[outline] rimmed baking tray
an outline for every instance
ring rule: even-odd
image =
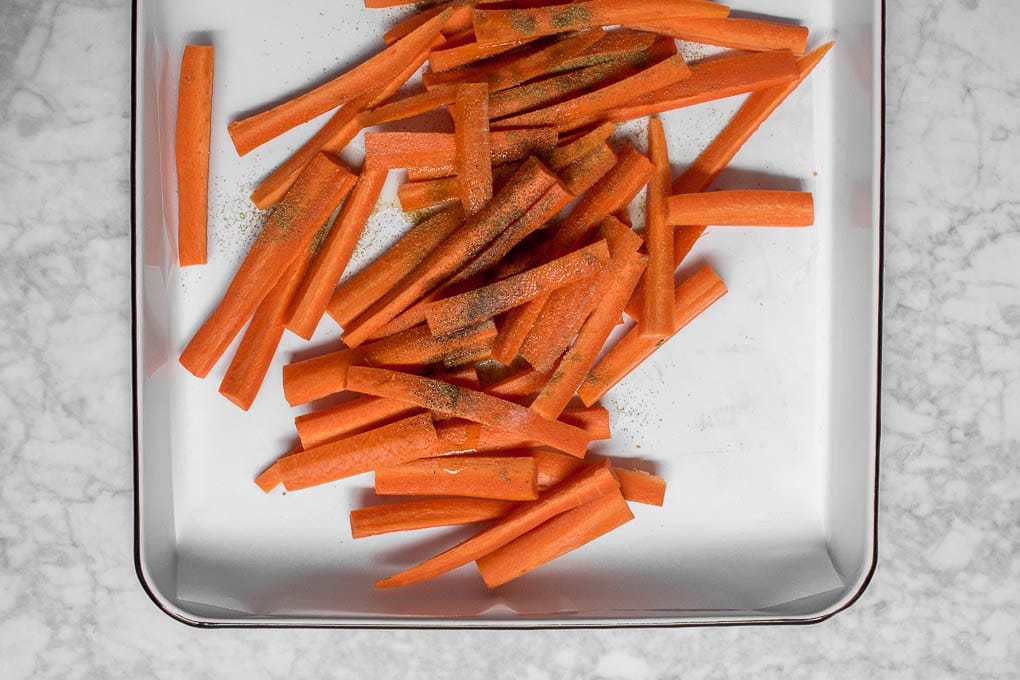
[[[256,472],[289,446],[294,414],[283,399],[279,379],[282,362],[335,345],[339,330],[324,322],[310,345],[289,336],[252,411],[244,414],[216,393],[223,366],[200,382],[175,361],[184,344],[217,300],[259,226],[260,215],[246,201],[252,185],[306,138],[314,124],[288,134],[244,158],[238,158],[225,133],[226,124],[241,113],[317,82],[379,48],[379,35],[399,14],[367,10],[359,2],[248,0],[139,0],[134,3],[133,226],[135,373],[136,557],[141,584],[161,609],[187,624],[240,626],[559,627],[813,622],[846,608],[862,593],[875,567],[882,226],[882,2],[762,0],[750,7],[755,13],[798,20],[812,28],[812,45],[835,38],[835,51],[744,147],[717,187],[804,188],[815,193],[817,223],[809,230],[714,229],[699,245],[692,259],[714,264],[731,292],[607,397],[616,436],[597,450],[655,470],[670,481],[664,508],[638,507],[636,521],[567,557],[490,594],[470,568],[401,592],[375,592],[371,583],[457,540],[458,530],[351,540],[345,511],[365,498],[372,481],[361,478],[295,494],[264,495],[251,483]],[[173,257],[176,222],[173,131],[177,68],[184,43],[209,40],[217,46],[211,193],[211,265],[180,271]],[[674,160],[680,168],[722,127],[742,97],[664,115]],[[396,205],[393,175],[354,259],[355,268],[371,259],[408,224]],[[642,129],[633,125],[621,132],[640,142]],[[358,140],[346,154],[358,164]]]

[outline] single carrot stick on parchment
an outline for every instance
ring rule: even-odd
[[[214,48],[210,46],[186,45],[181,64],[175,137],[175,152],[178,183],[178,204],[179,208],[178,237],[179,262],[181,267],[207,263],[208,188],[214,60]]]

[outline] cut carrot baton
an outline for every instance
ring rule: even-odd
[[[256,485],[265,493],[269,493],[283,482],[280,461],[276,460],[255,478]]]
[[[717,3],[700,0],[659,0],[637,3],[621,3],[616,0],[591,0],[584,2],[523,9],[499,10],[476,10],[474,14],[474,24],[477,40],[481,43],[497,43],[606,26],[620,25],[627,26],[636,21],[647,21],[668,17],[726,17],[729,12],[728,8]]]
[[[525,504],[499,520],[483,531],[442,553],[411,568],[375,583],[377,588],[400,587],[430,579],[457,568],[488,554],[554,517],[581,505],[593,497],[597,497],[618,489],[618,482],[608,466],[593,466],[544,494],[536,502]]]
[[[668,151],[664,129],[660,119],[652,118],[649,124],[648,134],[649,156],[655,168],[647,192],[646,208],[648,267],[645,275],[646,287],[640,332],[644,337],[659,338],[669,335],[672,331],[672,313],[674,305],[673,258],[673,238],[672,229],[666,218],[666,201],[672,181]]]
[[[626,334],[594,367],[577,393],[587,406],[594,403],[669,339],[643,338],[636,328]],[[706,264],[675,287],[674,328],[673,336],[726,293],[726,286],[713,269]]]
[[[431,70],[435,73],[440,73],[471,65],[471,64],[515,50],[527,44],[531,40],[518,40],[497,44],[491,43],[483,45],[473,41],[468,43],[447,48],[433,51],[429,59]]]
[[[372,211],[375,207],[387,176],[387,171],[365,170],[346,202],[334,227],[330,232],[297,293],[293,302],[287,327],[293,332],[306,340],[311,338],[348,263]]]
[[[420,413],[420,409],[401,402],[375,397],[361,397],[329,408],[301,415],[295,418],[295,425],[302,447],[310,449],[331,441],[347,437],[380,427],[394,420],[402,419]]]
[[[526,368],[483,389],[488,394],[509,400],[513,400],[533,395],[542,389],[551,376],[551,372],[543,373],[531,368]]]
[[[560,360],[549,382],[532,403],[530,410],[546,418],[558,418],[578,387],[582,384],[598,357],[599,353],[618,322],[647,264],[647,257],[622,249],[615,257],[606,278],[609,285],[605,287],[599,304],[585,322],[573,344]]]
[[[387,45],[391,45],[408,35],[416,29],[448,9],[451,3],[444,3],[423,11],[412,14],[392,27],[383,34],[382,39]]]
[[[606,440],[611,438],[610,420],[608,410],[604,407],[598,404],[590,406],[568,406],[560,416],[559,420],[581,428],[587,432],[596,440]]]
[[[412,118],[449,105],[455,101],[457,93],[456,86],[440,86],[426,92],[412,95],[399,100],[359,114],[358,119],[361,127],[369,127]]]
[[[412,270],[463,224],[463,213],[458,204],[446,209],[414,226],[390,248],[376,259],[338,287],[330,300],[327,311],[339,325],[346,326],[392,289],[408,272]]]
[[[554,368],[558,360],[567,348],[597,304],[601,304],[599,297],[601,286],[586,281],[561,289],[551,296],[543,307],[539,317],[532,326],[519,350],[519,355],[524,359],[536,370],[551,377]]]
[[[551,245],[555,249],[567,247],[584,239],[602,220],[627,206],[651,178],[654,168],[647,158],[628,145],[619,153],[617,162],[613,169],[595,184],[574,207],[555,236]]]
[[[461,355],[480,346],[490,347],[496,334],[495,325],[491,321],[461,329],[446,335],[434,336],[424,324],[356,349],[345,349],[285,365],[283,369],[284,394],[290,404],[294,406],[325,397],[345,389],[348,369],[359,362],[395,367],[420,367]]]
[[[635,74],[590,92],[542,109],[500,120],[498,126],[505,127],[555,125],[560,131],[576,129],[603,119],[606,113],[650,92],[660,90],[665,86],[690,77],[691,71],[680,55],[673,55]]]
[[[681,108],[764,89],[794,80],[797,76],[796,60],[789,51],[744,54],[707,61],[692,66],[691,77],[631,99],[612,109],[603,109],[606,118],[613,121],[622,122]]]
[[[591,437],[584,431],[557,421],[543,418],[530,410],[517,404],[473,390],[436,380],[390,370],[364,367],[352,367],[348,372],[348,390],[398,400],[440,413],[477,422],[495,428],[514,431],[526,438],[579,457],[584,457]]]
[[[489,133],[488,108],[488,90],[484,84],[466,84],[458,87],[454,119],[457,175],[461,190],[461,201],[467,215],[473,215],[492,199],[493,187]]]
[[[493,590],[567,553],[577,549],[632,520],[634,515],[619,489],[599,497],[583,506],[567,511],[494,551],[477,559],[477,567],[488,588]]]
[[[438,527],[457,526],[495,519],[507,514],[518,504],[512,501],[459,497],[441,497],[410,500],[355,509],[350,514],[350,524],[353,538],[361,538],[389,533]]]
[[[614,167],[618,159],[616,154],[608,143],[603,142],[592,151],[568,165],[559,172],[565,186],[575,195],[581,195],[592,187]]]
[[[255,312],[243,335],[237,350],[224,376],[219,389],[220,393],[243,410],[248,410],[256,398],[277,350],[285,328],[288,310],[305,275],[309,268],[316,249],[314,240],[307,249],[305,254],[292,264],[289,270],[266,297]],[[324,225],[320,233],[327,229]]]
[[[178,240],[179,262],[181,267],[207,263],[208,192],[214,53],[213,46],[186,45],[182,56],[178,98],[175,144],[179,215]]]
[[[616,128],[614,123],[605,122],[568,143],[560,145],[548,155],[546,159],[547,163],[551,169],[561,171],[583,157],[604,146],[606,141],[612,136]]]
[[[534,203],[523,215],[488,245],[482,253],[451,279],[450,283],[457,284],[488,270],[502,260],[512,249],[537,230],[542,227],[573,200],[574,195],[558,183],[554,183],[539,200]]]
[[[450,15],[449,9],[431,19],[385,50],[327,83],[264,112],[230,124],[228,130],[239,154],[243,155],[283,133],[364,93],[382,90],[394,73],[402,73],[423,50],[429,47]]]
[[[754,51],[788,50],[797,56],[804,55],[808,36],[808,27],[798,26],[748,18],[700,18],[684,17],[677,19],[670,18],[631,23],[632,27],[669,36],[681,40],[741,50]]]
[[[362,97],[351,101],[340,108],[319,131],[258,185],[251,195],[252,202],[260,209],[268,209],[280,201],[302,171],[315,156],[321,152],[326,152],[336,155],[346,147],[357,135],[360,129],[357,119],[358,114],[367,103],[367,97]]]
[[[429,168],[440,178],[449,169],[447,176],[456,173],[456,138],[454,134],[427,132],[366,132],[365,137],[365,168],[385,169],[414,168],[418,169]],[[495,165],[522,160],[531,155],[538,155],[555,146],[556,136],[555,130],[549,127],[491,132],[490,138],[490,164]]]
[[[384,467],[396,465],[420,458],[438,439],[429,414],[420,414],[384,426],[287,456],[280,460],[284,486],[289,492],[331,482]]]
[[[563,60],[576,56],[595,44],[607,34],[601,27],[568,37],[511,63],[492,73],[486,82],[492,92],[503,90],[542,76],[556,69]]]
[[[537,499],[535,461],[529,456],[510,457],[459,456],[419,460],[397,466],[377,469],[375,473],[375,492],[380,495],[421,495],[458,496],[513,501],[526,501]]]
[[[808,192],[767,190],[734,190],[674,195],[667,199],[668,210],[667,221],[671,225],[704,224],[723,226],[773,226],[792,227],[811,226],[814,221],[814,215],[812,194]]]
[[[645,53],[650,57],[654,55],[669,56],[677,53],[675,41],[665,39],[652,33],[623,29],[609,31],[597,43],[575,57],[564,59],[551,72],[563,72],[623,58],[640,53]]]
[[[308,165],[281,203],[271,214],[234,277],[221,302],[197,332],[182,353],[179,363],[199,378],[206,376],[262,301],[288,268],[308,247],[318,230],[353,186],[355,178],[340,161],[322,153]]]
[[[460,201],[460,180],[456,177],[451,177],[417,182],[407,182],[398,187],[398,199],[404,212],[414,212],[435,207],[442,207]]]
[[[533,450],[531,454],[535,461],[536,467],[536,482],[539,492],[543,493],[579,473],[580,471],[596,465],[587,460],[583,460],[545,449],[538,448]]]
[[[626,500],[650,505],[663,506],[664,498],[667,485],[665,479],[643,471],[626,469],[616,467],[614,470],[620,482],[622,494]]]
[[[603,270],[609,261],[609,252],[605,242],[601,241],[530,270],[495,283],[426,305],[425,313],[430,328],[434,334],[443,334],[488,319],[531,300],[573,283],[590,279]]]
[[[493,358],[504,364],[510,364],[518,354],[529,333],[539,318],[550,296],[544,295],[527,304],[512,310],[506,315],[499,326],[499,331],[493,349]]]
[[[376,331],[424,295],[461,269],[476,256],[496,237],[530,208],[557,179],[536,159],[532,159],[523,166],[488,204],[448,238],[441,248],[432,252],[391,291],[378,301],[356,320],[352,328],[345,331],[344,340],[348,345],[354,347],[362,343]]]

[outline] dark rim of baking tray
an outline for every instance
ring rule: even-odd
[[[132,363],[134,522],[133,549],[136,576],[145,593],[157,607],[174,620],[198,628],[255,628],[418,629],[547,630],[593,628],[662,628],[736,626],[809,625],[822,622],[847,609],[857,602],[871,583],[878,565],[878,527],[881,423],[882,338],[884,298],[885,158],[886,87],[885,76],[886,48],[886,0],[881,0],[880,35],[880,96],[878,254],[876,387],[875,474],[873,521],[873,545],[870,569],[856,592],[839,609],[811,619],[788,619],[709,622],[567,622],[506,625],[497,623],[471,624],[433,622],[325,623],[212,622],[192,620],[170,609],[153,590],[147,581],[141,563],[139,480],[139,405],[137,288],[135,284],[137,271],[137,229],[136,184],[138,76],[138,0],[132,0],[131,27],[132,64],[131,69],[131,151],[129,164],[130,182],[130,230],[132,249],[131,267]]]

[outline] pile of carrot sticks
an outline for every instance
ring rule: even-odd
[[[663,505],[666,480],[586,455],[592,441],[610,438],[610,414],[598,400],[727,292],[725,284],[708,264],[675,281],[676,272],[709,225],[802,227],[814,224],[813,196],[800,191],[707,191],[747,140],[823,59],[832,43],[807,51],[807,28],[757,19],[731,18],[727,6],[705,0],[585,0],[562,5],[544,0],[449,0],[419,9],[383,34],[386,47],[349,71],[288,101],[228,125],[229,136],[240,156],[331,110],[330,120],[255,188],[250,199],[269,216],[216,308],[184,348],[179,363],[203,379],[242,334],[219,391],[244,410],[253,405],[286,330],[309,340],[323,322],[340,326],[342,343],[334,351],[283,366],[283,388],[291,407],[344,393],[348,399],[294,418],[300,444],[264,470],[255,481],[266,493],[280,485],[290,492],[373,472],[376,494],[408,499],[352,510],[349,521],[354,538],[423,528],[489,522],[478,534],[428,560],[377,582],[378,587],[410,586],[474,561],[487,587],[496,588],[632,520],[631,502]],[[183,58],[178,110],[177,159],[180,199],[179,251],[181,266],[205,263],[213,48],[188,45]],[[680,176],[673,178],[661,112],[746,94],[738,112]],[[340,282],[392,172],[407,176],[397,197],[416,222],[378,259]],[[394,132],[389,124],[446,110],[454,131]],[[618,124],[649,116],[647,152],[612,140]],[[688,65],[677,50],[677,39],[723,48],[718,55]],[[361,169],[350,169],[337,155],[364,131],[365,158]],[[646,222],[634,229],[627,208],[644,189]],[[408,0],[364,0],[367,7],[405,6]]]

